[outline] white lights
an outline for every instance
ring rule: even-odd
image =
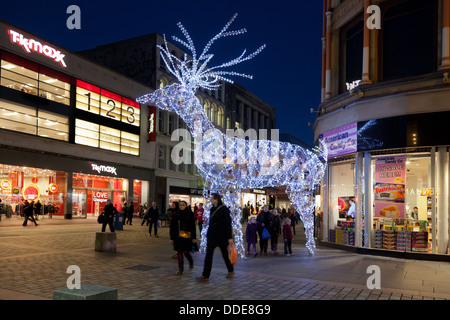
[[[186,54],[183,61],[171,54],[164,37],[165,48],[160,46],[161,56],[170,72],[177,78],[178,82],[136,99],[138,103],[153,105],[161,109],[176,113],[182,118],[195,141],[195,164],[202,178],[204,186],[203,196],[208,199],[204,207],[204,225],[200,250],[205,253],[209,214],[211,206],[209,199],[210,193],[219,193],[223,198],[223,202],[230,208],[235,244],[241,258],[245,257],[244,237],[242,233],[240,200],[242,189],[261,189],[265,187],[287,186],[286,191],[292,204],[302,219],[306,231],[307,241],[306,246],[310,254],[314,253],[315,244],[313,235],[314,227],[314,203],[313,191],[320,182],[324,174],[327,160],[327,147],[322,143],[312,151],[299,146],[273,140],[267,140],[267,135],[259,140],[253,137],[248,140],[239,135],[225,135],[211,123],[195,95],[199,87],[211,90],[217,88],[220,80],[231,82],[226,76],[238,76],[251,78],[251,76],[230,71],[222,71],[218,69],[229,67],[251,59],[265,49],[265,44],[253,53],[245,56],[246,50],[237,58],[212,68],[206,67],[214,55],[208,53],[211,46],[217,39],[246,33],[245,29],[234,31],[227,31],[237,15],[236,13],[220,32],[208,42],[198,59],[192,39],[182,25],[178,24],[186,40],[181,40],[176,37],[172,38],[187,47],[193,56],[189,61]]]
[[[238,76],[252,79],[252,76],[231,71],[223,71],[218,69],[232,66],[251,59],[261,52],[266,47],[263,45],[251,54],[245,57],[246,50],[238,57],[230,61],[214,67],[207,67],[207,65],[215,55],[208,53],[210,48],[215,41],[221,38],[239,35],[245,33],[246,29],[234,31],[227,31],[230,26],[237,16],[236,13],[220,32],[208,42],[200,56],[198,58],[194,44],[190,36],[181,23],[177,23],[186,39],[186,42],[173,35],[173,40],[181,44],[190,50],[193,59],[189,59],[185,53],[183,61],[172,54],[168,48],[167,42],[164,35],[164,47],[158,46],[161,51],[161,56],[167,67],[170,72],[175,75],[180,85],[190,91],[196,92],[200,87],[210,90],[216,90],[219,86],[218,81],[222,80],[230,83],[234,83],[227,76]]]

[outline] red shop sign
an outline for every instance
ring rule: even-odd
[[[2,180],[0,184],[0,187],[4,190],[10,189],[11,187],[11,182],[8,180]]]
[[[13,180],[17,179],[17,173],[15,172],[10,172],[8,175],[8,177],[12,180]]]
[[[57,192],[58,190],[58,186],[55,184],[53,183],[49,185],[49,191],[53,193]]]
[[[38,187],[34,185],[27,185],[27,186],[23,188],[22,192],[23,198],[29,201],[33,201],[39,199],[40,195],[40,191]]]

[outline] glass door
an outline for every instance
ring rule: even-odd
[[[87,218],[87,190],[83,189],[74,189],[73,192],[73,206],[72,217],[75,218]]]

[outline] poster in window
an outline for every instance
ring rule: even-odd
[[[396,156],[382,157],[375,159],[374,199],[375,203],[375,208],[374,217],[382,218],[405,219],[405,192],[406,162],[406,156],[404,155]]]

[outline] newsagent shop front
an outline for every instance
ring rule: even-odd
[[[434,139],[420,136],[421,130],[417,128],[407,131],[408,140],[405,144],[403,139],[393,138],[392,131],[384,130],[393,123],[403,122],[406,126],[411,120],[409,115],[388,119],[381,119],[355,123],[327,132],[321,135],[328,147],[329,153],[327,172],[321,187],[321,195],[316,195],[316,210],[321,218],[318,224],[319,238],[323,243],[350,248],[366,248],[399,252],[434,254],[448,255],[449,225],[449,166],[448,145],[425,146]],[[446,112],[432,117],[450,118],[450,113]]]

